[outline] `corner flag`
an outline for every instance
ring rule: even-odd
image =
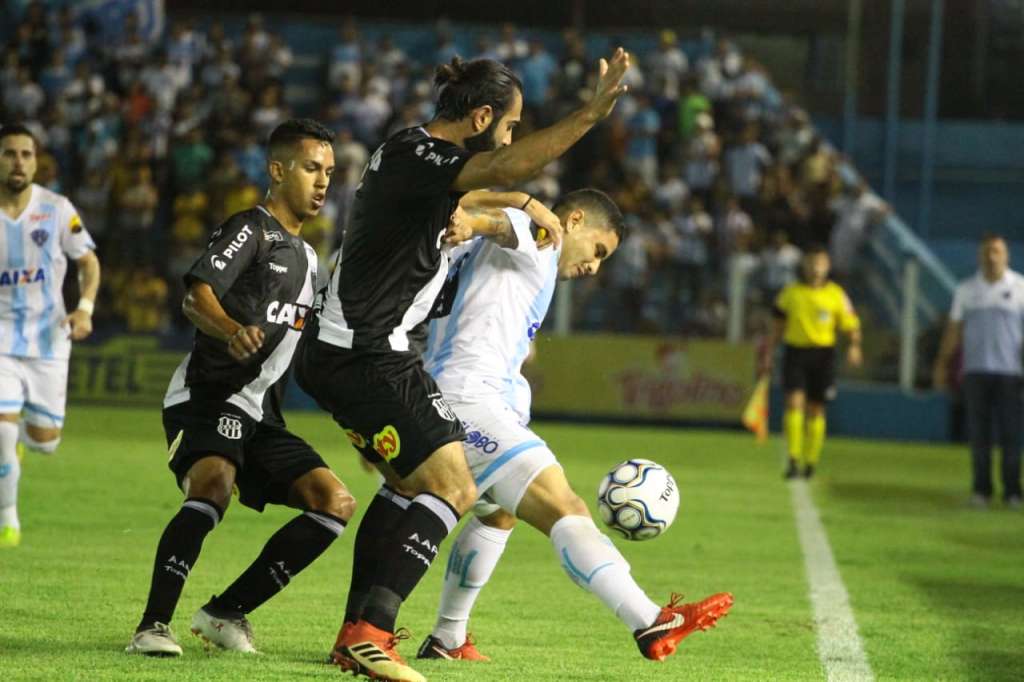
[[[742,415],[742,422],[745,427],[753,432],[756,436],[758,443],[762,443],[766,440],[768,433],[768,411],[769,403],[768,396],[770,380],[769,375],[763,375],[759,379],[745,408]]]

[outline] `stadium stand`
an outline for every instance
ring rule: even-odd
[[[170,13],[167,30],[159,31],[128,14],[119,33],[106,32],[68,7],[57,10],[32,2],[12,33],[2,58],[0,120],[24,120],[36,131],[46,150],[37,181],[72,195],[98,242],[108,274],[97,324],[103,330],[179,334],[188,327],[178,311],[181,277],[218,221],[261,197],[262,139],[275,124],[293,113],[313,114],[338,131],[338,171],[325,209],[305,233],[324,260],[340,241],[359,174],[369,152],[392,132],[432,117],[432,68],[453,55],[498,58],[514,67],[527,85],[524,130],[547,123],[575,105],[586,88],[592,60],[607,49],[608,36],[518,30],[516,26],[460,26],[439,19],[431,36],[416,26],[289,20],[269,27],[260,15],[230,15],[201,23]],[[923,301],[934,311],[945,309],[947,274],[921,243],[910,235],[843,156],[814,127],[807,112],[785,100],[762,65],[726,38],[681,42],[671,30],[616,36],[640,58],[628,78],[632,89],[610,120],[527,186],[528,191],[548,201],[561,192],[590,184],[610,192],[625,210],[631,230],[622,252],[596,280],[573,290],[573,329],[724,336],[728,272],[737,268],[748,275],[746,334],[759,330],[774,292],[794,275],[799,247],[815,241],[830,244],[840,277],[878,311],[878,319],[889,325],[896,310],[891,293],[908,248],[928,267],[939,287]],[[870,244],[869,268],[861,256]]]

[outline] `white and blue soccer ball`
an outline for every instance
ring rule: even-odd
[[[630,459],[615,466],[601,481],[598,491],[598,508],[601,519],[610,528],[618,532],[627,539],[637,541],[648,540],[660,535],[673,523],[678,510],[680,498],[678,488],[674,479],[664,467],[650,460],[642,459]]]

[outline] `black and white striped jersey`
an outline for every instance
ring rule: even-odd
[[[315,251],[300,238],[292,235],[262,206],[234,214],[212,236],[206,250],[185,275],[186,286],[198,281],[209,284],[227,314],[241,324],[259,326],[265,334],[263,345],[257,354],[242,363],[231,357],[224,342],[196,330],[192,351],[186,356],[173,375],[164,400],[165,408],[194,399],[232,403],[257,420],[280,421],[279,400],[267,390],[287,372],[313,300],[316,284],[317,258]]]
[[[351,219],[344,239],[340,267],[335,266],[318,320],[318,340],[341,348],[372,351],[422,353],[426,338],[426,319],[447,276],[448,261],[441,253],[443,236],[461,195],[450,187],[472,153],[462,147],[430,136],[424,128],[418,127],[397,132],[375,151],[366,167],[354,201]]]

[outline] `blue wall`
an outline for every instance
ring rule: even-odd
[[[938,392],[904,393],[894,385],[851,383],[840,383],[838,394],[827,410],[828,430],[830,434],[864,438],[940,442],[948,442],[950,438],[950,404],[947,395]],[[770,419],[772,431],[780,431],[784,403],[781,388],[772,386]]]
[[[1024,241],[1024,212],[1020,208],[1020,198],[1024,193],[1024,163],[1020,157],[1024,146],[1024,124],[974,121],[938,121],[935,140],[935,180],[930,230],[927,236],[931,239],[975,239],[986,231],[1002,232],[1012,239]],[[917,216],[923,127],[919,120],[904,120],[900,122],[895,210],[917,231],[921,230],[914,222]],[[855,164],[874,187],[881,188],[884,146],[884,122],[879,119],[862,118],[857,120],[853,158]],[[814,122],[826,137],[837,145],[842,139],[842,124],[840,120],[823,118]]]

